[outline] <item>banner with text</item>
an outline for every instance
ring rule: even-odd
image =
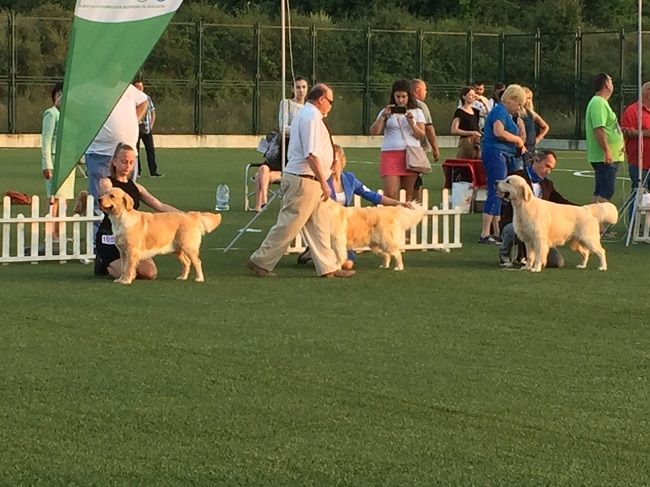
[[[77,0],[68,50],[54,167],[53,194],[66,179],[97,134],[113,109],[163,33],[176,10],[180,7],[182,0]]]

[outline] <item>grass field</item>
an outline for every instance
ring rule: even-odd
[[[598,272],[593,256],[588,270],[574,270],[578,255],[564,248],[567,268],[535,274],[499,270],[495,248],[477,244],[480,214],[463,216],[463,248],[450,253],[407,252],[404,273],[379,270],[376,256],[361,254],[355,278],[322,280],[287,256],[278,264],[278,279],[254,279],[243,266],[274,220],[278,202],[254,225],[263,232],[245,235],[230,253],[220,251],[253,214],[243,212],[241,182],[244,163],[258,159],[253,150],[164,150],[158,152],[164,179],[143,178],[141,182],[161,199],[183,209],[212,209],[217,183],[230,184],[233,207],[218,230],[203,240],[204,284],[174,281],[179,267],[174,257],[158,257],[159,280],[124,286],[92,277],[92,267],[76,263],[2,266],[0,270],[0,439],[0,485],[498,486],[648,485],[650,335],[646,282],[649,246],[607,243],[609,272]],[[37,150],[0,150],[0,188],[43,194]],[[563,153],[552,178],[563,195],[578,202],[589,202],[593,179],[573,176],[569,169],[589,170],[581,153]],[[371,186],[378,187],[377,150],[348,150],[349,167]],[[439,166],[427,179],[429,189],[438,195],[442,180]],[[617,186],[616,204],[630,187]]]

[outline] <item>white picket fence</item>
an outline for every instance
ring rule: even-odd
[[[30,217],[19,213],[12,218],[12,205],[9,197],[5,196],[3,200],[3,210],[0,222],[2,249],[0,257],[0,263],[5,264],[17,262],[28,262],[37,263],[43,261],[58,261],[62,263],[73,260],[79,260],[86,261],[94,259],[93,223],[104,218],[93,214],[93,198],[89,195],[87,201],[85,215],[77,215],[67,216],[67,203],[65,199],[59,199],[59,214],[56,218],[48,214],[40,217],[39,196],[32,196]],[[54,242],[52,236],[55,225],[59,225],[59,243]]]
[[[637,211],[633,229],[633,238],[635,242],[641,242],[650,243],[650,194],[644,193],[640,205],[636,210]]]
[[[461,216],[464,212],[457,207],[452,209],[450,205],[449,190],[442,189],[442,196],[441,209],[435,206],[429,209],[429,195],[428,190],[422,189],[422,206],[427,209],[420,223],[406,231],[405,250],[418,250],[422,251],[435,250],[448,252],[452,249],[461,248]],[[286,253],[302,253],[307,248],[300,233],[290,245]],[[358,207],[362,206],[360,197],[355,195],[354,206]],[[405,192],[401,189],[399,200],[405,202]],[[371,249],[366,248],[354,249],[356,251],[366,251]]]

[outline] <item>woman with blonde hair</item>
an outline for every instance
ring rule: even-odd
[[[497,196],[495,182],[503,179],[507,176],[508,166],[518,149],[525,150],[524,140],[521,136],[519,128],[513,119],[513,115],[523,116],[525,112],[523,107],[526,102],[526,95],[521,85],[511,84],[506,89],[501,96],[500,100],[489,113],[486,119],[482,141],[482,159],[485,170],[487,182],[487,197],[483,209],[481,234],[478,243],[487,244],[496,244],[500,243],[499,234],[499,222],[501,210],[501,201]],[[495,234],[490,234],[492,229]]]
[[[526,99],[524,106],[525,114],[522,118],[526,134],[525,141],[525,146],[529,154],[534,154],[537,145],[545,137],[549,130],[549,126],[541,116],[535,111],[533,101],[533,93],[531,89],[527,87],[522,87],[525,93]]]
[[[327,182],[330,188],[330,195],[331,199],[344,206],[354,206],[354,196],[357,195],[374,205],[412,207],[410,202],[402,202],[384,195],[378,193],[370,189],[357,178],[355,174],[344,170],[347,163],[347,159],[343,149],[340,145],[334,143],[334,161],[332,165],[332,173]],[[355,251],[348,251],[348,259],[342,264],[342,268],[348,270],[354,267],[356,260]],[[298,258],[298,264],[306,264],[312,258],[308,247]]]
[[[119,143],[109,164],[110,176],[99,181],[99,191],[101,196],[114,187],[121,189],[131,197],[134,203],[133,208],[137,210],[142,202],[158,212],[174,212],[179,210],[170,205],[163,203],[150,193],[143,186],[132,179],[136,163],[136,152],[130,145]],[[119,251],[115,244],[111,222],[107,214],[101,223],[95,239],[96,253],[94,271],[95,275],[102,276],[109,275],[117,279],[121,275],[122,265]],[[154,280],[157,276],[157,269],[153,259],[147,258],[139,262],[136,271],[136,279]]]

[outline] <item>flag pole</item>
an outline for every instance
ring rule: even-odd
[[[280,0],[281,20],[281,92],[282,122],[282,127],[280,127],[280,145],[281,149],[280,153],[281,159],[281,165],[282,173],[284,172],[286,157],[286,120],[284,114],[286,99],[286,4],[286,0]],[[287,112],[290,110],[287,104]]]
[[[637,209],[641,203],[643,192],[643,145],[642,114],[643,107],[642,104],[642,87],[643,83],[642,76],[642,42],[643,38],[642,29],[642,0],[638,0],[638,6],[637,19],[638,23],[637,30],[637,42],[638,46],[637,59],[637,126],[638,130],[637,137],[637,144],[638,152],[636,161],[638,168],[637,183],[637,187],[632,204],[633,205],[631,215],[626,241],[626,246],[629,246],[633,231],[636,236],[640,223],[637,213]]]

